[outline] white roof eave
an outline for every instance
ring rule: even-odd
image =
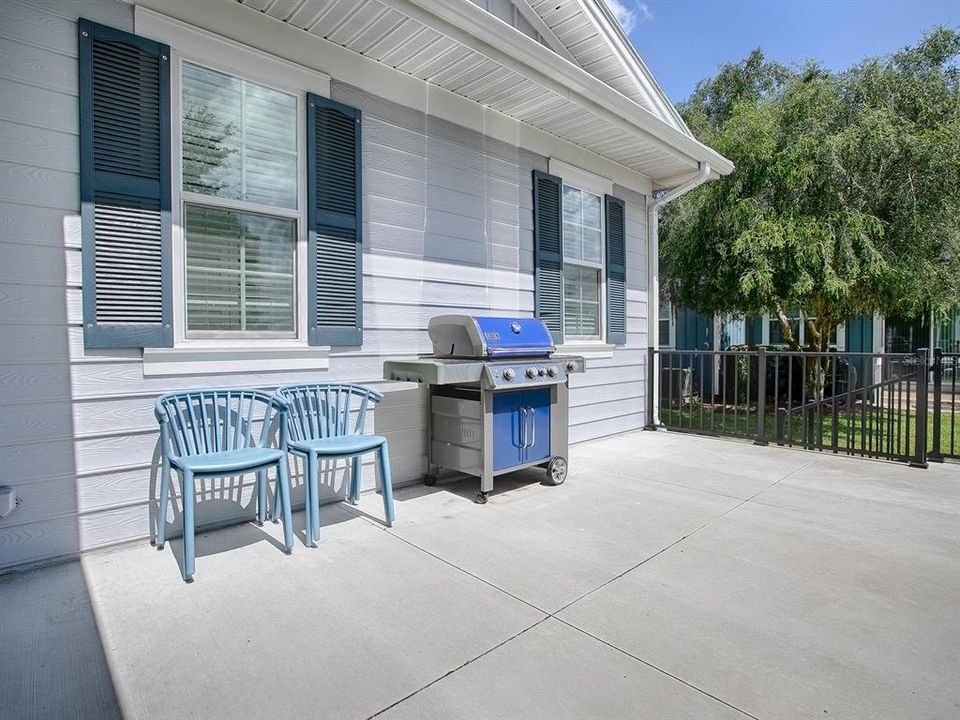
[[[384,4],[436,30],[446,36],[578,104],[624,130],[694,166],[706,162],[722,176],[734,170],[732,162],[686,133],[663,120],[584,70],[561,57],[535,40],[519,32],[503,32],[499,25],[490,21],[490,14],[467,0],[379,0]]]

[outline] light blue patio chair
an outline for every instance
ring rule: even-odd
[[[264,523],[267,506],[267,470],[277,467],[277,502],[282,507],[286,553],[292,552],[293,538],[285,441],[284,402],[269,393],[252,389],[207,389],[168,393],[158,398],[155,405],[155,414],[160,426],[162,462],[159,505],[156,521],[156,543],[159,549],[164,547],[166,515],[171,467],[180,475],[184,540],[183,579],[190,583],[195,569],[194,480],[200,478],[234,476],[257,472],[257,519],[260,526]],[[278,419],[279,447],[270,447],[270,434],[274,418]]]
[[[387,439],[383,436],[363,434],[366,412],[371,402],[376,403],[382,400],[382,394],[372,389],[357,385],[325,383],[310,383],[281,386],[276,393],[286,404],[287,450],[305,461],[306,511],[306,544],[313,545],[319,536],[319,488],[318,477],[320,460],[352,458],[351,484],[347,499],[354,503],[359,502],[361,474],[360,470],[361,456],[369,452],[377,452],[382,484],[381,488],[386,524],[391,526],[395,518]],[[360,399],[355,421],[351,423],[351,406],[355,398]]]

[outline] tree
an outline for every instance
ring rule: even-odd
[[[784,339],[792,349],[802,349],[788,321],[792,310],[800,312],[810,350],[826,351],[833,328],[859,314],[911,315],[928,310],[942,315],[960,302],[960,72],[956,64],[960,50],[960,33],[939,27],[918,44],[886,57],[869,59],[844,72],[834,73],[812,63],[794,69],[767,61],[758,49],[740,62],[722,67],[715,78],[701,83],[679,110],[697,137],[735,162],[732,174],[693,191],[666,208],[661,233],[661,271],[665,293],[677,304],[706,313],[769,313],[780,320]]]

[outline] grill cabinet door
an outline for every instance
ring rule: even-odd
[[[521,446],[523,415],[520,410],[523,398],[523,391],[495,392],[493,399],[493,469],[497,471],[519,464],[521,460]]]
[[[550,410],[551,388],[543,387],[524,391],[521,404],[528,409],[526,439],[530,446],[522,450],[522,462],[529,462],[548,459],[551,453],[550,442]]]

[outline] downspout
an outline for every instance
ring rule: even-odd
[[[648,249],[648,286],[647,294],[648,316],[648,337],[651,349],[659,346],[659,244],[658,229],[660,208],[706,182],[710,178],[711,168],[709,163],[702,162],[695,176],[667,192],[647,205]],[[648,407],[652,416],[647,418],[646,428],[654,429],[660,425],[659,411],[660,403],[660,354],[651,353],[653,358],[652,377],[652,403],[648,401]]]

